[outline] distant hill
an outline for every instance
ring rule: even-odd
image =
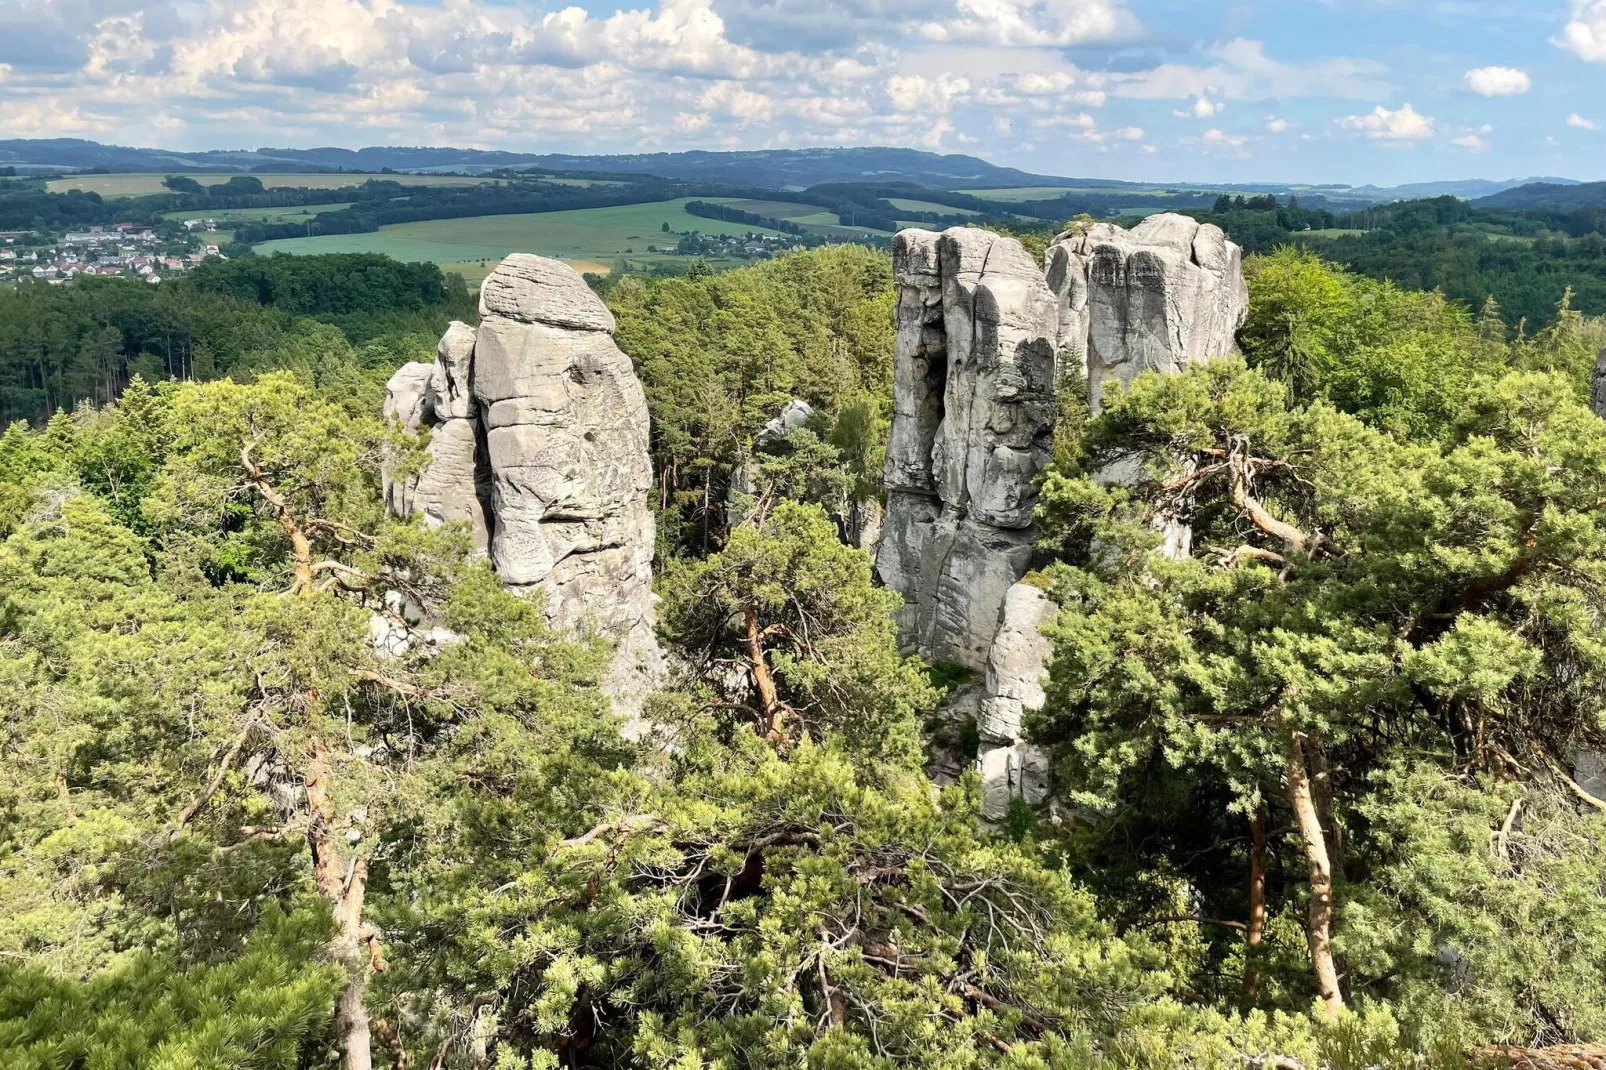
[[[1606,207],[1606,182],[1570,183],[1564,184],[1549,179],[1509,189],[1472,201],[1475,207],[1512,210],[1537,209],[1566,212],[1588,207]]]
[[[723,152],[701,151],[623,155],[540,154],[438,147],[397,147],[224,150],[193,152],[109,145],[80,139],[0,140],[0,165],[32,170],[137,172],[262,173],[378,172],[387,169],[403,172],[449,171],[475,174],[507,167],[657,176],[684,181],[775,189],[801,189],[824,183],[913,183],[935,189],[1073,188],[1082,194],[1165,193],[1190,204],[1201,193],[1296,195],[1303,201],[1341,209],[1400,200],[1449,195],[1465,198],[1500,196],[1517,188],[1585,188],[1566,178],[1528,178],[1497,181],[1476,179],[1415,183],[1394,187],[1272,183],[1153,183],[1043,175],[996,165],[973,156],[884,147],[795,149]]]

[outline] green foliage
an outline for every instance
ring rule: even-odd
[[[652,444],[654,468],[661,478],[658,499],[661,560],[688,549],[704,553],[722,543],[727,525],[727,496],[735,473],[748,461],[756,434],[794,397],[809,402],[821,422],[813,432],[838,455],[814,449],[806,471],[796,471],[788,480],[846,477],[851,494],[878,480],[890,405],[893,294],[888,256],[848,244],[796,254],[737,271],[659,280],[625,279],[607,297],[619,323],[618,338],[643,380],[653,421]],[[826,485],[805,496],[824,503],[837,488]]]
[[[835,527],[820,509],[785,501],[761,523],[738,526],[722,551],[702,560],[672,565],[662,579],[662,625],[725,705],[746,709],[751,720],[767,729],[774,711],[765,709],[757,674],[772,673],[788,721],[796,719],[811,736],[841,736],[858,753],[918,765],[919,747],[914,731],[919,715],[935,705],[935,696],[918,665],[899,656],[893,616],[900,602],[895,594],[871,584],[868,554],[840,544]],[[742,683],[732,689],[731,665],[745,666]]]
[[[329,935],[327,912],[312,907],[288,917],[274,909],[228,962],[185,968],[169,956],[144,952],[84,983],[30,965],[0,964],[0,1066],[8,1070],[66,1070],[77,1066],[97,1070],[189,1070],[193,1068],[295,1070],[332,1049],[332,1002],[342,983],[338,970],[310,962]]]
[[[1436,806],[1428,785],[1481,774],[1520,777],[1552,796],[1575,749],[1603,736],[1606,650],[1601,643],[1606,430],[1563,377],[1526,371],[1470,379],[1452,413],[1417,410],[1414,440],[1379,430],[1318,400],[1303,404],[1265,374],[1225,360],[1172,377],[1143,377],[1088,424],[1084,450],[1093,473],[1136,450],[1144,474],[1131,486],[1106,486],[1079,472],[1055,473],[1044,486],[1046,534],[1077,563],[1058,566],[1050,698],[1037,730],[1058,748],[1060,771],[1096,820],[1076,849],[1133,919],[1166,911],[1167,883],[1180,881],[1204,917],[1242,917],[1246,866],[1240,830],[1262,806],[1282,828],[1293,738],[1303,739],[1321,787],[1317,803],[1338,861],[1341,910],[1336,940],[1349,990],[1370,1000],[1395,999],[1406,1043],[1421,1050],[1444,1001],[1428,1001],[1425,986],[1446,981],[1439,946],[1448,940],[1482,989],[1452,1006],[1474,1034],[1505,1040],[1595,1034],[1597,987],[1571,981],[1599,967],[1544,939],[1480,942],[1479,935],[1523,917],[1522,933],[1542,932],[1549,911],[1571,912],[1586,931],[1606,922],[1606,900],[1576,890],[1598,886],[1598,861],[1549,841],[1533,872],[1479,862],[1487,892],[1461,855],[1486,850],[1510,799],[1466,788],[1461,835],[1434,838],[1405,805]],[[1294,882],[1273,896],[1268,998],[1299,1008],[1311,991],[1299,977],[1302,893]],[[1156,525],[1180,517],[1193,525],[1193,553],[1176,561],[1160,553]],[[1238,950],[1219,940],[1193,983],[1231,967]],[[1427,765],[1408,790],[1389,771],[1408,756]],[[1144,843],[1124,871],[1145,876],[1119,892],[1121,844]],[[1296,843],[1274,842],[1292,873],[1304,869]],[[1289,917],[1291,942],[1278,937],[1277,915]],[[1519,977],[1554,977],[1543,990]],[[1459,866],[1458,879],[1432,879]]]

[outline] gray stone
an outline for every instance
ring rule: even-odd
[[[1050,773],[1051,765],[1047,752],[1029,744],[984,747],[978,759],[978,767],[981,777],[981,814],[984,820],[995,823],[1005,820],[1014,799],[1018,798],[1035,807],[1047,799],[1051,784]]]
[[[613,333],[616,325],[611,312],[575,271],[562,261],[516,252],[506,258],[482,285],[480,303],[481,319],[494,316],[524,324],[541,324],[570,329]]]
[[[434,366],[426,363],[413,362],[401,366],[387,382],[383,411],[386,420],[396,420],[408,433],[417,433],[426,423],[428,385]],[[393,473],[393,466],[388,460],[381,465],[382,491],[387,511],[396,516],[406,516],[412,512],[412,493],[417,482],[417,474],[398,478]]]
[[[1596,750],[1581,750],[1576,757],[1573,778],[1582,789],[1598,799],[1606,800],[1606,751]]]
[[[1606,419],[1606,347],[1598,353],[1592,380],[1592,387],[1591,406],[1596,415]]]
[[[1092,404],[1097,409],[1109,382],[1129,383],[1144,371],[1178,372],[1189,365],[1233,352],[1236,332],[1247,314],[1247,290],[1241,272],[1242,251],[1216,227],[1174,214],[1153,215],[1128,232],[1105,224],[1060,235],[1048,253],[1049,268],[1061,261],[1063,277],[1074,280],[1074,261],[1081,261],[1087,286],[1085,349]],[[1075,284],[1060,284],[1063,329],[1077,331],[1082,321],[1065,309],[1074,304]],[[1077,345],[1078,337],[1061,337],[1061,345]]]
[[[887,495],[886,519],[875,562],[879,579],[906,599],[899,632],[904,642],[929,660],[953,662],[982,671],[1006,591],[1029,567],[1035,535],[1032,523],[1037,477],[1051,456],[1054,410],[1055,358],[1060,316],[1059,300],[1019,241],[967,226],[938,233],[904,230],[894,240],[897,331],[894,371],[894,415],[884,472]]]
[[[467,520],[504,583],[521,592],[540,592],[550,623],[577,635],[601,635],[615,643],[615,658],[602,683],[619,710],[634,720],[647,693],[661,685],[666,667],[654,633],[651,582],[654,524],[646,498],[652,484],[645,396],[630,361],[613,342],[614,317],[573,269],[559,261],[518,253],[505,260],[482,286],[480,328],[453,322],[441,339],[434,365],[409,365],[391,379],[385,410],[413,428],[430,428],[429,463],[403,487],[387,488],[387,504],[398,516],[417,512],[428,525]],[[394,647],[394,637],[375,633],[376,646]]]
[[[754,446],[763,447],[784,441],[791,435],[792,431],[805,425],[814,415],[814,409],[805,401],[794,398],[785,405],[779,415],[768,422],[756,437]]]
[[[474,329],[459,321],[452,321],[438,344],[436,359],[428,385],[429,404],[438,419],[465,419],[473,417],[476,411],[471,389],[473,364],[476,336]]]
[[[1034,585],[1022,582],[1014,585],[1006,593],[999,625],[988,655],[985,692],[977,716],[977,725],[981,738],[986,742],[1011,744],[1021,741],[1023,718],[1026,712],[1041,710],[1045,700],[1043,684],[1051,652],[1049,642],[1040,629],[1053,618],[1056,607],[1045,591]]]
[[[572,269],[558,261],[521,254],[504,261],[482,289],[483,318],[473,355],[473,392],[485,424],[494,516],[491,559],[507,584],[544,591],[549,619],[569,629],[592,628],[620,640],[651,619],[652,516],[645,499],[652,484],[645,396],[630,361],[611,339],[612,316]]]

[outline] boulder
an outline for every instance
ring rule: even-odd
[[[785,405],[779,415],[768,422],[755,439],[755,446],[760,448],[786,440],[795,429],[802,427],[814,416],[814,411],[808,402],[794,398]]]

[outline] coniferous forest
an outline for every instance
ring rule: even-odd
[[[934,748],[976,757],[975,730],[938,714],[966,674],[899,652],[896,595],[875,583],[856,517],[879,493],[892,413],[894,287],[887,254],[848,244],[794,253],[738,271],[599,282],[651,411],[657,630],[676,667],[638,729],[601,692],[607,644],[551,629],[538,602],[504,590],[462,524],[432,528],[387,514],[381,470],[418,462],[426,438],[382,416],[386,380],[477,307],[461,279],[376,256],[234,258],[157,287],[110,279],[0,293],[0,734],[0,1068],[770,1068],[1470,1068],[1519,1049],[1606,1043],[1606,807],[1578,771],[1606,743],[1606,425],[1589,406],[1602,325],[1563,302],[1540,327],[1336,266],[1304,248],[1270,249],[1246,261],[1250,312],[1235,356],[1109,392],[1095,415],[1074,376],[1062,384],[1053,460],[1041,483],[1037,584],[1056,604],[1045,704],[1025,728],[1053,760],[1054,798],[983,822],[977,774],[933,777]],[[398,591],[452,637],[379,653],[373,629],[399,614]],[[767,721],[729,695],[751,673],[793,717]],[[1155,523],[1187,503],[1193,552],[1169,557]],[[784,442],[760,441],[765,427],[794,398],[813,412]],[[1116,462],[1141,475],[1116,485],[1098,476]]]

